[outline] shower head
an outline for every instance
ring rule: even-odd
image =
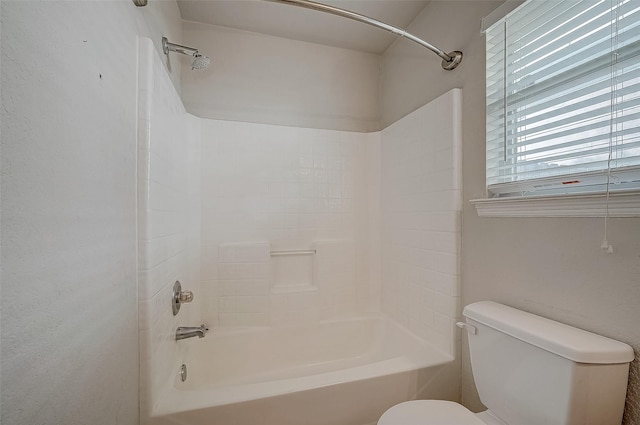
[[[190,47],[176,44],[169,42],[167,38],[163,36],[162,41],[163,52],[167,55],[171,52],[175,52],[194,57],[191,67],[192,70],[199,69],[203,69],[207,68],[210,64],[210,58],[206,56],[200,54],[197,49]]]
[[[194,58],[191,67],[192,70],[199,69],[205,69],[210,66],[211,59],[198,53],[197,53],[193,55]]]

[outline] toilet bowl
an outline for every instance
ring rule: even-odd
[[[458,403],[434,400],[418,400],[401,403],[388,409],[378,421],[378,425],[570,425],[580,424],[621,425],[630,363],[634,358],[633,350],[627,344],[493,302],[484,301],[468,305],[463,312],[467,322],[458,324],[467,331],[472,370],[480,399],[489,410],[475,414]]]
[[[463,406],[457,403],[449,401],[433,400],[416,400],[402,403],[401,403],[387,410],[378,421],[377,425],[396,425],[400,424],[405,425],[508,425],[488,411],[475,414]]]
[[[378,425],[487,425],[474,414],[460,404],[448,401],[430,400],[416,400],[399,404],[387,410],[378,421]]]

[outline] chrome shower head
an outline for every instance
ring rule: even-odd
[[[198,53],[197,53],[193,55],[194,58],[191,67],[192,70],[199,69],[205,69],[210,66],[211,59]]]
[[[167,38],[163,36],[162,41],[163,52],[167,55],[171,52],[176,52],[190,56],[194,57],[191,67],[192,70],[199,69],[203,69],[207,68],[210,64],[210,58],[206,56],[199,54],[198,49],[186,46],[176,44],[169,42]]]

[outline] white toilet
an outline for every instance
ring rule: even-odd
[[[419,400],[402,403],[387,410],[378,421],[378,425],[621,425],[628,379],[629,364],[634,358],[633,350],[626,344],[493,302],[484,301],[468,305],[463,312],[467,322],[458,324],[467,330],[473,374],[480,398],[488,410],[476,415],[459,404],[447,401]]]

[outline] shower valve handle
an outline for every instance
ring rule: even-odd
[[[179,299],[180,303],[189,303],[193,301],[194,296],[192,291],[181,291],[179,295]]]
[[[193,301],[194,297],[193,292],[189,291],[182,291],[181,285],[179,281],[176,281],[173,286],[172,301],[172,310],[174,316],[178,314],[181,305],[185,303],[189,303]]]

